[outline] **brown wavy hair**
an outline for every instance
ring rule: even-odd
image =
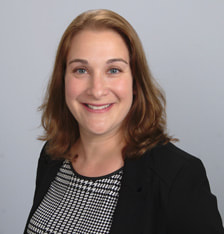
[[[165,97],[160,87],[153,78],[149,69],[143,48],[140,40],[137,34],[131,25],[122,17],[113,11],[107,10],[91,10],[83,13],[73,20],[64,33],[59,44],[56,56],[53,72],[48,87],[44,101],[40,108],[42,112],[42,125],[45,131],[44,135],[38,139],[48,141],[47,148],[47,153],[54,158],[69,158],[71,146],[76,142],[79,137],[79,132],[78,123],[69,110],[65,101],[65,87],[64,80],[66,68],[66,62],[72,39],[79,31],[89,28],[94,29],[111,29],[119,33],[124,40],[129,50],[130,62],[131,72],[132,70],[134,96],[132,106],[122,125],[123,132],[126,145],[122,151],[123,157],[136,157],[141,155],[147,150],[152,148],[158,144],[170,142],[169,141],[173,139],[166,134],[166,126]]]

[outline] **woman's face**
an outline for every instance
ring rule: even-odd
[[[69,109],[79,124],[80,134],[85,133],[95,135],[109,135],[119,133],[120,127],[131,107],[133,99],[133,80],[130,65],[128,48],[120,35],[116,32],[110,29],[100,30],[95,30],[87,29],[78,33],[72,40],[70,49],[67,58],[67,64],[65,76],[65,93],[66,103]]]

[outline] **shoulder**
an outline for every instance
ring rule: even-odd
[[[59,159],[57,160],[56,158],[56,160],[51,157],[52,156],[47,153],[48,142],[45,142],[45,143],[42,148],[41,151],[39,159],[39,162],[37,163],[40,163],[45,166],[50,166],[63,161],[63,159]]]
[[[148,168],[150,168],[153,172],[155,174],[163,181],[168,185],[171,185],[177,176],[178,176],[183,172],[189,173],[193,175],[193,174],[197,173],[203,176],[206,175],[204,167],[200,159],[188,153],[177,147],[173,143],[169,143],[165,145],[160,145],[145,153],[140,160],[144,161]]]
[[[168,214],[167,221],[169,227],[170,233],[223,233],[222,221],[218,211],[216,197],[211,192],[206,172],[201,160],[189,154],[170,143],[163,146],[159,146],[146,153],[143,157],[148,168],[151,168],[151,170],[158,180],[158,185],[163,196],[163,203],[166,208],[167,216]]]

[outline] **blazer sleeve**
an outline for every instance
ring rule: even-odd
[[[188,234],[224,234],[224,231],[221,218],[217,206],[217,201],[215,196],[211,193],[209,185],[204,166],[199,159],[195,158],[191,158],[187,160],[187,161],[177,174],[175,179],[170,190],[169,196],[168,207],[168,233],[171,234],[175,233]]]

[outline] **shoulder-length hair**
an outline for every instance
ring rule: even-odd
[[[54,158],[69,158],[71,146],[76,142],[79,137],[79,132],[78,123],[69,110],[66,104],[65,97],[65,82],[64,80],[66,68],[66,62],[72,39],[78,32],[87,28],[102,29],[111,29],[119,33],[124,40],[129,50],[130,59],[130,63],[133,79],[133,88],[134,94],[132,106],[122,125],[124,139],[126,144],[122,152],[124,158],[129,157],[136,157],[141,155],[147,150],[152,148],[159,143],[168,143],[171,139],[166,133],[165,97],[161,89],[153,78],[149,69],[143,48],[140,40],[137,34],[131,25],[122,17],[113,11],[107,10],[91,10],[83,13],[73,20],[64,33],[59,44],[56,56],[53,72],[48,87],[44,101],[40,108],[43,112],[42,117],[42,125],[45,131],[44,135],[38,139],[48,141],[47,148],[47,153]]]

